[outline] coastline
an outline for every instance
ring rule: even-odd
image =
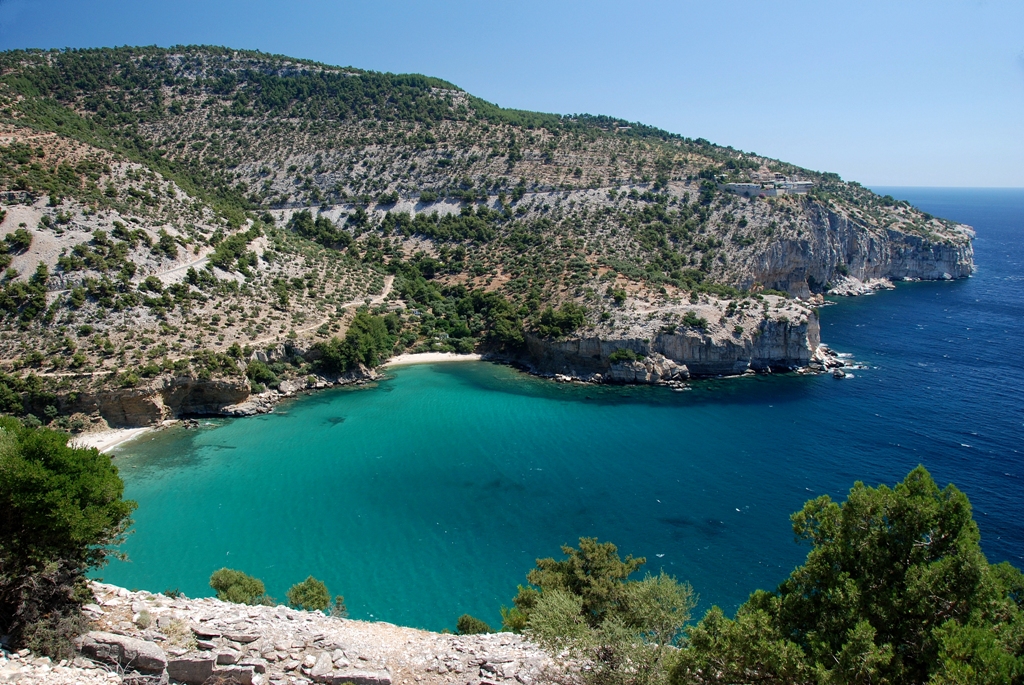
[[[102,453],[106,453],[118,446],[154,429],[153,425],[142,427],[108,429],[101,431],[75,436],[69,441],[72,446],[79,448],[96,448]]]
[[[448,352],[426,352],[424,353],[409,353],[397,355],[384,362],[379,368],[426,363],[449,362],[478,361],[482,360],[482,355],[474,353],[463,354]]]

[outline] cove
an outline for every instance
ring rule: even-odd
[[[488,362],[399,367],[373,387],[332,390],[294,400],[270,415],[238,420],[203,420],[201,430],[172,429],[148,435],[115,453],[129,496],[139,501],[134,533],[124,546],[132,561],[113,563],[99,573],[107,582],[155,591],[176,587],[191,596],[209,595],[208,575],[223,565],[263,578],[271,594],[282,600],[287,587],[311,574],[345,597],[352,616],[433,629],[452,628],[459,613],[471,613],[497,626],[499,606],[508,603],[537,557],[559,555],[559,546],[585,535],[616,542],[621,553],[646,556],[649,571],[664,570],[692,583],[704,609],[717,602],[730,612],[756,588],[773,588],[807,553],[793,538],[787,517],[811,497],[826,493],[841,498],[855,480],[891,484],[922,462],[942,485],[952,480],[971,497],[989,558],[1022,564],[1024,540],[1020,503],[1023,392],[1019,383],[1024,337],[1020,231],[1024,221],[1024,194],[966,192],[910,199],[928,211],[975,225],[978,276],[963,282],[901,284],[896,290],[822,309],[822,340],[866,365],[841,382],[826,376],[757,377],[695,383],[691,391],[558,385]]]

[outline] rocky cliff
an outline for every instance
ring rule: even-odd
[[[622,317],[616,325],[598,327],[589,335],[556,339],[526,335],[527,355],[521,360],[539,373],[559,374],[596,382],[653,383],[690,378],[740,374],[750,371],[779,371],[807,367],[820,343],[820,328],[816,311],[803,303],[773,295],[743,299],[738,305],[710,299],[701,304],[648,311],[641,310]],[[666,326],[663,321],[681,320],[681,324]],[[700,325],[687,325],[686,321],[697,321]]]
[[[746,266],[747,274],[742,284],[748,287],[756,282],[805,298],[848,276],[864,281],[872,279],[905,280],[949,280],[969,277],[973,271],[973,230],[963,225],[946,227],[946,235],[926,235],[869,225],[851,218],[847,213],[809,204],[805,211],[806,228],[800,236],[792,236],[767,244],[763,250],[752,257]]]
[[[260,685],[267,683],[321,683],[331,685],[441,685],[450,684],[532,685],[548,681],[555,664],[540,649],[521,636],[508,633],[463,636],[435,633],[387,624],[355,621],[277,606],[245,606],[208,599],[175,598],[93,583],[95,602],[84,607],[92,629],[79,640],[80,656],[69,662],[52,663],[48,658],[36,658],[26,650],[8,656],[0,652],[0,682],[42,685],[132,683],[181,683],[197,685],[208,682]]]

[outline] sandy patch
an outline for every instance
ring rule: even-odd
[[[470,361],[478,361],[482,358],[480,354],[462,354],[446,352],[428,352],[426,353],[415,353],[398,355],[390,359],[381,366],[385,367],[426,363]]]
[[[152,429],[152,427],[139,427],[136,428],[110,429],[73,437],[71,441],[72,446],[80,448],[87,448],[94,447],[102,453],[107,452],[120,445]]]

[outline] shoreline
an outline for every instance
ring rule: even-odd
[[[101,453],[106,453],[120,445],[155,429],[153,426],[107,429],[102,431],[74,436],[68,443],[78,448],[96,448]]]
[[[379,368],[427,363],[448,362],[482,361],[483,355],[475,353],[462,354],[450,352],[427,352],[423,353],[408,353],[397,355],[389,359],[378,367]]]

